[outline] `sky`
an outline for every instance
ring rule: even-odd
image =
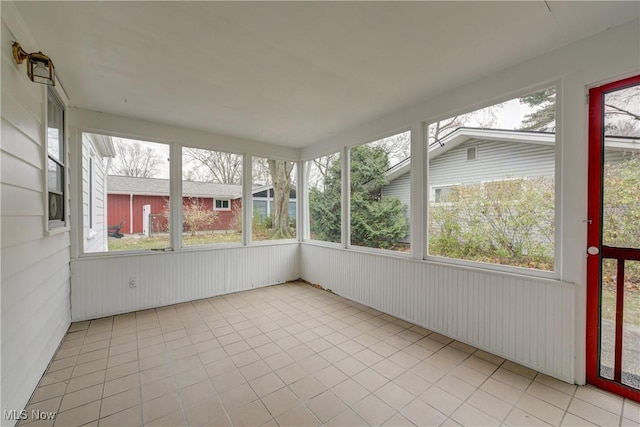
[[[169,160],[170,154],[170,146],[167,144],[157,143],[131,139],[123,138],[113,138],[114,143],[117,144],[122,142],[130,144],[139,143],[145,151],[148,147],[150,148],[163,159],[158,168],[160,172],[153,178],[169,179],[170,175],[170,164]]]
[[[498,112],[496,124],[492,127],[499,129],[515,129],[520,127],[525,115],[533,111],[533,109],[525,104],[520,103],[518,99],[513,99],[503,104],[503,108]]]

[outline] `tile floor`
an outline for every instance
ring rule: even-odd
[[[588,386],[578,388],[359,304],[302,283],[293,283],[73,324],[28,404],[27,410],[56,411],[56,420],[26,420],[23,425],[71,426],[210,425],[258,426],[463,425],[508,425],[631,426],[640,424],[640,405]]]

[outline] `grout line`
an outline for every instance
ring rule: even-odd
[[[375,396],[377,391],[392,383],[408,393],[411,399],[399,409],[390,405],[393,414],[386,421],[398,416],[405,416],[400,412],[417,400],[432,407],[430,403],[422,399],[423,391],[417,395],[394,382],[399,377],[438,354],[446,354],[443,350],[450,349],[464,354],[463,358],[447,370],[436,366],[444,375],[433,382],[415,374],[428,385],[428,391],[449,375],[474,389],[464,400],[447,391],[461,402],[448,415],[443,413],[447,420],[455,421],[452,417],[463,405],[467,404],[489,417],[496,418],[468,401],[490,379],[510,387],[520,389],[493,376],[502,368],[509,374],[519,375],[528,380],[515,402],[510,403],[489,392],[482,391],[511,407],[499,421],[503,424],[516,409],[528,414],[517,406],[527,394],[563,411],[560,423],[565,420],[579,388],[575,386],[570,394],[539,381],[543,375],[536,371],[532,378],[511,369],[511,362],[501,357],[498,366],[475,355],[482,351],[474,347],[470,353],[454,347],[458,341],[451,339],[433,351],[416,343],[433,335],[439,343],[439,334],[424,328],[409,340],[403,333],[415,330],[415,325],[366,306],[329,293],[292,283],[280,285],[182,303],[89,321],[82,333],[78,354],[74,355],[70,376],[81,363],[77,364],[93,323],[98,328],[109,322],[109,339],[98,417],[98,424],[100,420],[112,348],[129,343],[113,344],[128,333],[115,337],[113,333],[133,327],[136,347],[140,423],[145,423],[143,407],[141,353],[139,334],[157,329],[163,346],[164,362],[168,368],[184,420],[188,423],[188,415],[176,377],[190,370],[176,374],[171,353],[192,346],[201,367],[206,369],[197,345],[211,340],[221,349],[248,386],[258,398],[233,410],[234,413],[258,400],[270,416],[268,423],[277,423],[276,419],[262,399],[285,388],[296,397],[298,405],[285,411],[281,416],[296,408],[304,408],[320,421],[308,405],[311,400],[329,391],[345,405],[344,409],[331,417],[325,424],[349,411],[361,417],[353,407],[363,400]],[[291,350],[301,346],[311,350],[309,357],[318,357],[328,365],[309,374],[305,369],[304,378],[312,378],[323,386],[319,393],[306,399],[300,399],[290,386],[298,381],[287,384],[276,371],[300,363],[299,359],[290,355]],[[333,392],[333,388],[349,380],[358,383],[353,377],[368,369],[378,372],[373,366],[385,361],[398,365],[403,371],[391,379],[384,375],[385,383],[372,391],[361,385],[367,393],[353,404],[347,404]],[[262,397],[258,396],[254,387],[238,365],[237,356],[249,351],[257,353],[258,359],[241,367],[258,362],[266,363],[269,371],[251,380],[252,382],[272,373],[284,385]],[[527,393],[536,382],[570,397],[566,409]],[[317,377],[318,373],[332,366],[346,378],[328,388]],[[477,386],[467,382],[453,371],[462,366],[486,376]],[[335,365],[348,357],[365,365],[365,369],[352,375],[343,372]],[[230,413],[222,403],[219,393],[208,373],[204,382],[213,388],[216,400],[220,404],[225,421],[231,421]],[[475,357],[495,368],[488,374],[464,363]],[[390,359],[402,352],[419,360],[407,368]],[[288,363],[275,369],[266,360],[279,353],[293,359]],[[354,356],[366,350],[382,358],[370,366]],[[279,352],[264,357],[255,350],[266,345],[275,345]],[[231,356],[225,348],[242,342],[249,348]],[[406,347],[419,345],[427,356],[423,358],[405,352]],[[357,343],[361,348],[353,354],[339,347],[346,342]],[[256,336],[264,336],[268,341],[255,347],[246,342]],[[220,339],[237,333],[239,340],[223,345]],[[185,339],[188,344],[169,350],[166,344]],[[626,399],[623,399],[617,424],[625,423],[624,412]],[[73,376],[65,381],[65,392],[60,396],[59,410],[66,395]],[[194,343],[193,337],[209,332],[212,337]],[[401,349],[389,343],[395,337],[401,339]],[[311,333],[313,338],[302,341],[297,335]],[[247,338],[241,332],[255,329],[257,333]],[[70,333],[71,325],[54,356],[55,357]],[[325,343],[329,346],[316,352],[317,344]],[[332,354],[339,352],[340,359],[334,363]],[[53,357],[45,373],[45,376],[54,362]],[[609,411],[587,401],[600,410]],[[167,341],[166,336],[178,336]],[[216,334],[215,329],[222,330],[220,335]],[[156,334],[141,339],[152,339]],[[70,410],[94,403],[90,402]],[[156,419],[174,415],[170,413]],[[180,356],[177,361],[190,356]],[[318,341],[313,347],[308,344]],[[122,364],[110,368],[117,369]],[[143,324],[145,329],[138,330]]]

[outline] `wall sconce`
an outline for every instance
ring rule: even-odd
[[[24,51],[18,42],[13,42],[13,55],[16,63],[19,64],[23,63],[26,58],[27,62],[27,74],[31,81],[51,86],[55,86],[55,75],[54,66],[52,60],[41,52],[28,53]]]

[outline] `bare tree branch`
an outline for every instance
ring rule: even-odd
[[[115,143],[116,158],[112,165],[110,174],[123,176],[147,178],[154,178],[159,172],[162,161],[162,157],[149,147],[143,147],[139,142],[127,143],[120,141]]]
[[[184,178],[190,180],[205,182],[213,182],[225,184],[240,184],[242,181],[242,156],[235,154],[209,150],[192,148],[184,148],[184,157],[186,162],[190,168],[184,172]]]
[[[634,113],[630,111],[611,104],[605,104],[605,106],[615,110],[614,112],[610,112],[611,115],[624,115],[629,116],[635,120],[640,120],[640,115]]]

